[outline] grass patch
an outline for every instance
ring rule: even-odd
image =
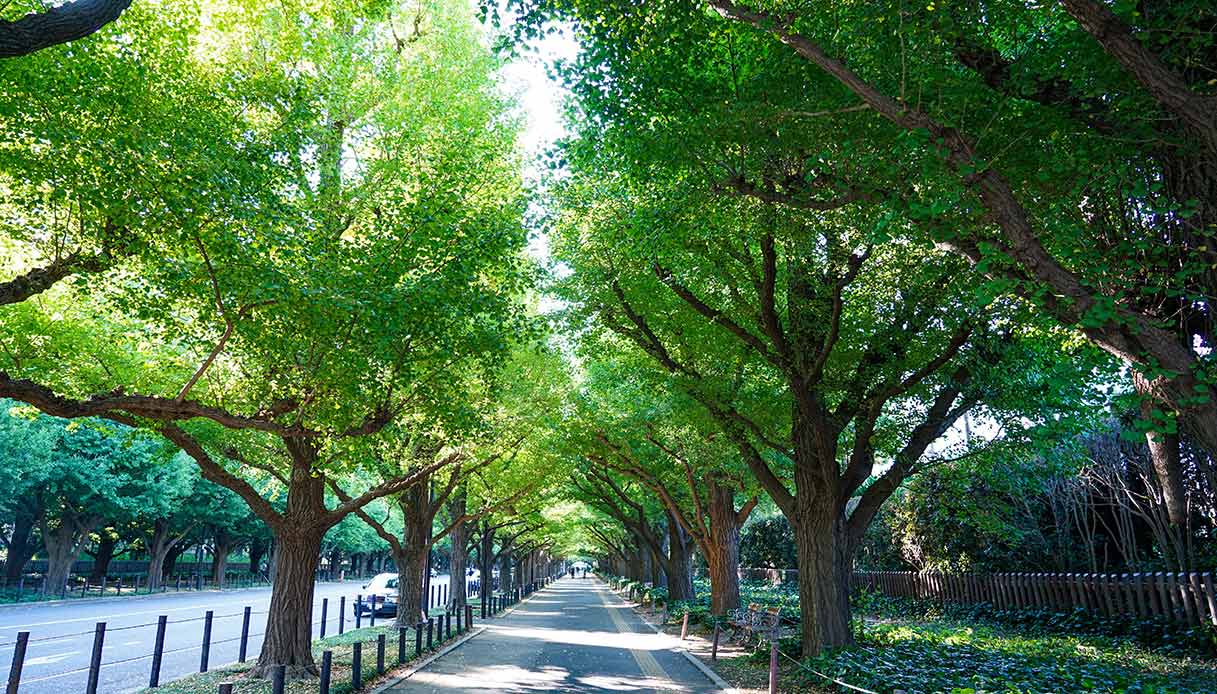
[[[350,631],[313,642],[313,653],[319,667],[322,651],[332,650],[331,693],[344,694],[355,691],[352,681],[354,642],[362,643],[361,670],[363,688],[367,689],[379,676],[376,671],[376,651],[378,635],[385,634],[385,662],[386,674],[401,666],[397,663],[398,647],[398,630],[391,625],[364,628]],[[221,682],[233,682],[233,692],[241,694],[271,694],[271,681],[251,677],[250,672],[255,664],[251,661],[184,677],[158,687],[140,690],[138,694],[214,694]],[[441,634],[434,642],[432,652],[425,648],[425,628],[422,653],[415,651],[414,630],[407,632],[405,665],[441,648],[446,643]],[[315,694],[318,686],[316,678],[289,683],[285,688],[286,694]],[[458,638],[454,629],[452,641]]]

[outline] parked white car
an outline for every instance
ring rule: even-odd
[[[357,614],[370,615],[374,610],[377,615],[396,615],[398,602],[399,575],[395,573],[382,573],[375,576],[364,587],[362,604],[357,603],[353,608]]]

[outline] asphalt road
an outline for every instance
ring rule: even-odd
[[[21,694],[76,694],[85,691],[96,621],[107,622],[98,694],[114,694],[135,691],[148,685],[158,615],[168,615],[160,682],[164,683],[199,670],[205,611],[214,611],[209,666],[215,668],[237,661],[244,606],[252,607],[247,657],[255,660],[260,650],[270,597],[269,587],[239,590],[165,594],[161,596],[75,600],[50,604],[26,604],[0,607],[0,685],[7,682],[14,645],[19,630],[31,632],[19,690]],[[322,598],[328,598],[326,635],[337,634],[339,597],[346,597],[345,629],[354,628],[352,603],[365,581],[349,581],[341,583],[320,583],[316,586],[313,620],[314,636],[320,632]],[[447,585],[448,576],[431,578],[432,586]]]
[[[704,694],[721,691],[677,649],[679,639],[655,632],[599,580],[563,578],[540,591],[505,617],[481,621],[486,630],[385,692],[389,694],[451,694],[455,692],[567,692],[585,694],[633,692],[672,692]]]

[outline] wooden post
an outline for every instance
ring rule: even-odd
[[[281,664],[275,666],[272,672],[272,694],[284,694],[286,665]]]
[[[688,622],[688,611],[686,611],[682,617],[681,634],[680,639],[681,641],[686,640],[687,636]]]
[[[213,616],[213,611],[209,610],[205,612],[199,672],[204,673],[208,671],[210,646]]]
[[[716,661],[719,644],[720,634],[721,630],[719,620],[715,618],[712,645],[712,650],[711,657],[712,661]]]
[[[778,646],[775,638],[771,642],[771,646],[769,674],[769,685],[768,690],[769,694],[777,694],[778,676]]]
[[[331,675],[332,667],[332,650],[325,650],[322,655],[322,660],[320,673],[319,694],[330,694]]]
[[[1205,599],[1210,617],[1210,623],[1217,627],[1217,590],[1215,590],[1215,581],[1213,572],[1208,572],[1202,575],[1202,580]]]

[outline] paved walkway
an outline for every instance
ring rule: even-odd
[[[674,649],[677,642],[673,637],[657,634],[604,584],[594,579],[563,579],[540,591],[507,616],[481,622],[487,629],[385,693],[518,692],[674,692],[707,693],[721,691],[683,655]]]

